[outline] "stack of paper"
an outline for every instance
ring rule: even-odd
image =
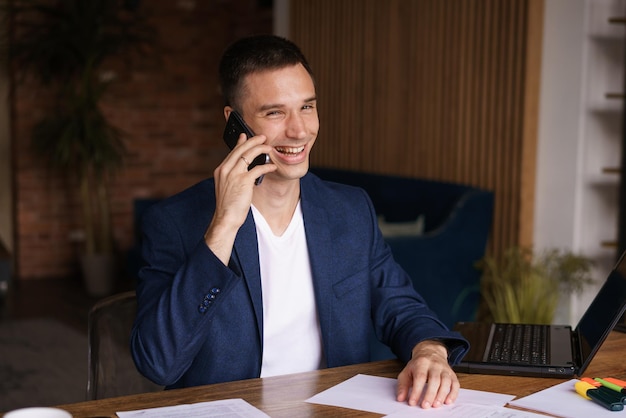
[[[139,410],[120,412],[116,413],[119,418],[133,418],[137,417],[148,418],[221,418],[225,416],[243,418],[268,418],[270,417],[242,399],[229,399],[224,400],[205,402]]]
[[[584,398],[577,393],[574,388],[577,379],[572,379],[520,399],[510,402],[511,405],[548,413],[557,416],[567,418],[589,417],[598,418],[626,418],[626,410],[617,412],[608,410],[593,402]]]
[[[396,401],[396,391],[397,383],[396,379],[364,375],[356,375],[356,376],[310,398],[307,402],[348,408],[383,414],[391,418],[414,417],[424,415],[432,417],[487,418],[522,418],[539,417],[540,415],[503,407],[506,403],[512,400],[515,396],[467,389],[460,389],[459,396],[454,404],[426,410],[416,406],[410,406],[406,403]]]

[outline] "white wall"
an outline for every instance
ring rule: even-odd
[[[546,0],[541,76],[539,129],[538,134],[535,221],[534,229],[535,245],[540,248],[553,247],[564,247],[572,249],[574,245],[576,195],[578,174],[580,163],[579,159],[580,127],[579,119],[582,96],[582,73],[584,29],[584,0]]]
[[[535,249],[556,248],[568,249],[591,258],[597,263],[593,273],[598,285],[589,287],[581,297],[574,296],[562,302],[555,322],[575,325],[609,272],[615,260],[615,249],[600,245],[602,241],[616,240],[617,234],[617,176],[602,174],[602,168],[619,164],[621,136],[621,101],[607,101],[604,93],[623,90],[623,29],[607,23],[607,15],[619,15],[624,8],[625,0],[545,0],[545,13],[541,81],[534,239]]]

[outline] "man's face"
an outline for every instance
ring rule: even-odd
[[[309,167],[309,155],[317,136],[319,128],[315,88],[311,77],[303,66],[299,64],[279,69],[250,74],[244,79],[243,99],[241,105],[245,121],[256,134],[264,134],[267,138],[266,144],[271,145],[270,160],[278,167],[276,171],[268,174],[265,180],[289,180],[298,179],[305,175]]]

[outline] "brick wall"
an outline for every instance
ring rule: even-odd
[[[111,122],[127,133],[126,144],[128,154],[124,165],[111,181],[111,198],[115,240],[121,254],[133,245],[132,203],[135,198],[168,196],[212,174],[213,170],[226,155],[227,149],[220,138],[224,123],[221,98],[217,89],[217,64],[224,47],[238,37],[254,33],[269,33],[272,29],[272,9],[262,5],[269,2],[254,0],[153,0],[142,2],[159,34],[158,58],[136,58],[130,63],[114,62],[102,69],[115,72],[116,80],[102,106]],[[12,100],[12,143],[14,171],[15,254],[16,276],[20,279],[63,277],[76,274],[80,247],[74,236],[81,231],[80,207],[71,179],[67,179],[47,169],[44,161],[33,155],[30,148],[31,127],[45,112],[50,103],[46,92],[27,80],[14,85]]]

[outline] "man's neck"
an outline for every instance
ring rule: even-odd
[[[252,202],[255,207],[262,215],[276,236],[281,236],[289,225],[292,219],[300,197],[300,180],[276,184],[266,184],[264,183],[255,189]]]

